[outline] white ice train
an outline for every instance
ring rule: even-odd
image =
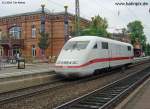
[[[99,69],[108,68],[126,65],[132,63],[133,59],[133,46],[130,44],[118,41],[100,37],[94,36],[81,36],[70,39],[66,44],[65,44],[60,53],[57,60],[55,65],[56,67],[55,72],[66,77],[81,77],[89,75],[92,75],[95,71]]]

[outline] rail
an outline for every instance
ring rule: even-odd
[[[150,60],[150,56],[145,56],[147,57],[138,57],[133,59],[133,63],[137,63],[141,61]]]
[[[136,73],[119,80],[116,81],[110,84],[105,86],[102,88],[96,90],[90,93],[80,97],[70,102],[68,102],[62,105],[55,108],[56,109],[112,109],[112,108],[132,91],[147,78],[150,76],[150,71],[149,73],[150,67],[140,72]]]
[[[94,80],[98,78],[106,76],[112,74],[110,73],[114,73],[112,70],[111,72],[102,74],[100,75],[93,75],[92,77],[88,78],[78,79],[80,80],[70,82],[64,81],[62,81],[66,79],[64,78],[56,78],[56,80],[52,81],[49,83],[43,85],[35,86],[23,89],[21,89],[17,90],[4,93],[1,93],[0,96],[0,105],[3,104],[16,100],[23,98],[26,99],[24,98],[29,97],[37,95],[41,93],[45,93],[47,91],[51,89],[58,88],[65,86],[74,84],[78,84],[82,82]],[[133,65],[136,66],[136,65],[137,64]],[[56,74],[55,75],[56,77]]]

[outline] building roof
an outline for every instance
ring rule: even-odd
[[[13,15],[9,15],[0,17],[0,19],[13,17],[24,16],[32,15],[36,14],[40,14],[43,12],[40,10],[36,11],[30,12],[15,14]],[[63,15],[66,13],[64,11],[60,12],[51,12],[50,10],[46,9],[45,8],[45,13],[53,16],[54,15]],[[89,22],[91,21],[85,18],[81,17],[80,18]],[[73,14],[68,12],[69,15],[74,16],[76,15]]]

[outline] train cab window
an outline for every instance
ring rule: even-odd
[[[87,45],[88,47],[89,41],[71,41],[66,44],[65,45],[63,49],[66,50],[75,50],[76,49],[77,50],[81,50],[86,49]]]
[[[131,51],[131,46],[127,46],[128,51]]]
[[[97,46],[97,42],[93,47],[93,49],[97,49],[98,47]]]
[[[108,49],[108,42],[102,42],[102,49]]]

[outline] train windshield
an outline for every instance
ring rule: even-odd
[[[75,50],[73,49],[81,50],[86,49],[87,45],[88,47],[89,41],[71,41],[69,42],[65,45],[63,49],[66,50]]]

